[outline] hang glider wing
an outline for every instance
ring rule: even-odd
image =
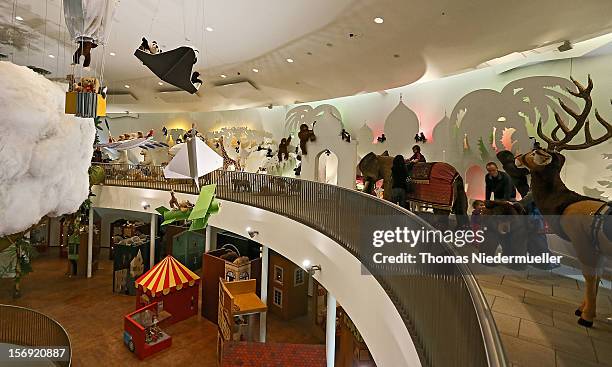
[[[157,76],[162,80],[181,89],[193,94],[197,92],[197,88],[191,83],[192,67],[196,60],[196,55],[193,48],[184,46],[165,52],[153,54],[137,49],[134,54],[146,66]]]

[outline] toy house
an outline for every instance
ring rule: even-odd
[[[301,316],[306,315],[308,310],[308,281],[306,272],[298,266],[282,256],[276,253],[271,251],[269,260],[268,297],[269,311],[285,320],[289,320]]]

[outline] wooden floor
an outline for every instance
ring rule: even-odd
[[[612,315],[612,294],[609,281],[605,281],[605,287],[601,287],[598,296],[598,317],[593,328],[579,327],[574,311],[581,302],[583,297],[584,284],[580,276],[569,276],[558,274],[562,272],[570,272],[575,275],[577,271],[560,268],[552,272],[538,270],[534,268],[521,272],[513,272],[504,267],[498,267],[486,274],[481,273],[476,275],[493,313],[508,358],[513,367],[581,367],[612,366],[612,325],[605,320]]]
[[[135,297],[112,294],[112,261],[101,260],[100,267],[91,279],[71,278],[65,275],[67,268],[67,260],[59,258],[57,252],[51,251],[36,258],[33,265],[34,271],[26,276],[22,282],[23,296],[17,300],[12,299],[12,280],[0,278],[0,303],[24,306],[43,312],[58,321],[67,331],[71,339],[73,351],[73,366],[187,366],[216,367],[216,350],[217,326],[198,315],[164,329],[173,337],[172,347],[143,361],[138,360],[123,344],[123,316],[135,308]],[[324,335],[312,327],[307,316],[287,323],[272,315],[268,315],[268,341],[277,342],[316,344],[324,344]],[[108,258],[104,252],[100,255],[101,259]]]

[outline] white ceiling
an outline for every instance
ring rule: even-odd
[[[566,39],[579,41],[612,31],[612,0],[576,0],[501,1],[479,0],[306,0],[122,0],[115,15],[110,39],[104,50],[98,48],[94,52],[99,70],[104,54],[105,80],[113,92],[131,93],[136,99],[110,97],[110,111],[152,112],[218,110],[309,101],[387,89],[412,83],[424,78],[435,78],[474,68],[496,58],[561,42]],[[0,0],[0,51],[17,63],[39,66],[52,72],[51,77],[63,77],[70,69],[68,65],[73,48],[66,32],[61,13],[61,0]],[[143,35],[168,49],[187,44],[200,50],[196,69],[202,73],[206,82],[195,97],[183,92],[159,93],[168,90],[166,85],[158,86],[158,79],[132,55]],[[222,87],[214,85],[222,82],[249,80],[256,88],[247,83]],[[384,24],[374,24],[374,17],[384,17]],[[14,21],[14,14],[24,17],[24,21]],[[287,58],[295,59],[295,63],[286,63]],[[15,48],[10,45],[10,39],[15,40]]]

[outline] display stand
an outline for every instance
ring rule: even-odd
[[[252,316],[259,313],[267,311],[267,305],[256,295],[257,287],[257,283],[255,279],[230,282],[220,279],[218,303],[219,314],[218,317],[218,361],[221,363],[223,352],[224,343],[230,341],[248,341],[252,339],[252,332],[251,328],[253,324]]]
[[[118,293],[132,295],[136,295],[135,280],[145,272],[149,270],[150,241],[147,236],[146,241],[139,244],[119,244],[115,246],[113,262],[113,292]],[[156,253],[155,260],[159,259],[159,253]]]
[[[130,351],[136,354],[138,358],[142,360],[147,357],[171,346],[172,342],[172,337],[160,329],[159,325],[164,317],[168,317],[169,314],[163,310],[163,303],[159,302],[153,302],[129,314],[124,317],[124,342]]]
[[[110,247],[109,256],[109,260],[114,260],[114,250],[117,245],[121,240],[135,236],[144,235],[149,235],[150,231],[150,223],[135,222],[131,222],[124,219],[120,219],[115,221],[110,224],[109,241]]]
[[[68,274],[72,276],[81,276],[86,277],[87,273],[88,235],[87,231],[81,231],[68,237]],[[100,248],[100,237],[98,229],[94,229],[92,259],[92,272],[97,271]]]

